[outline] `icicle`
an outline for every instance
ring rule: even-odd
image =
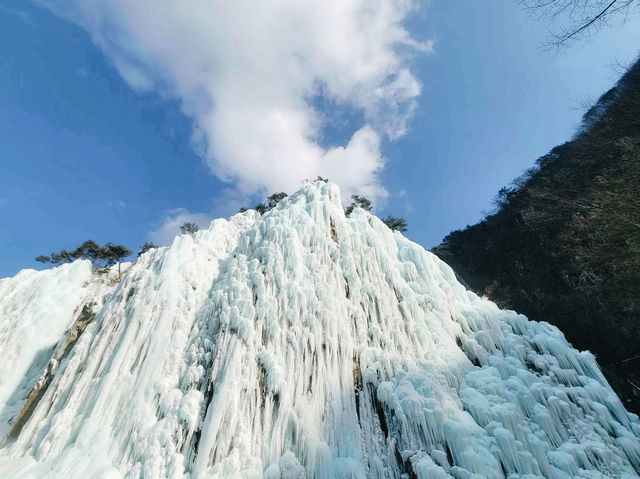
[[[262,216],[250,211],[213,223],[209,229],[176,238],[171,247],[156,249],[131,266],[113,292],[96,283],[86,265],[76,263],[44,273],[24,272],[0,284],[0,346],[11,353],[0,358],[3,372],[17,366],[13,384],[0,379],[0,409],[6,432],[81,305],[90,296],[96,299],[95,317],[65,357],[53,362],[48,386],[15,441],[0,450],[0,477],[67,477],[207,479],[222,478],[381,478],[398,477],[474,479],[637,477],[640,460],[640,422],[626,411],[604,379],[592,355],[575,351],[556,328],[499,308],[462,288],[450,267],[361,209],[345,218],[337,186],[313,181]],[[49,339],[19,355],[17,344],[37,337],[42,323],[34,322],[57,303]]]

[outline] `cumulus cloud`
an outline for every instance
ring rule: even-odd
[[[139,91],[156,90],[167,97],[179,99],[183,110],[194,122],[194,145],[215,175],[234,184],[244,194],[297,189],[303,179],[321,175],[339,183],[345,191],[384,197],[386,193],[379,181],[378,174],[385,164],[379,147],[383,138],[395,139],[405,134],[421,86],[407,66],[411,52],[431,50],[431,42],[417,43],[401,24],[415,6],[412,0],[310,0],[230,1],[116,0],[88,2],[83,0],[40,0],[56,13],[84,27],[129,85]],[[362,113],[362,124],[354,126],[347,144],[327,145],[322,137],[325,114],[313,106],[318,97],[341,108],[347,107]]]
[[[159,245],[169,245],[173,240],[177,234],[180,234],[180,226],[188,221],[196,224],[202,229],[209,227],[212,218],[208,215],[203,213],[192,213],[184,208],[175,208],[167,211],[158,228],[148,233],[148,236],[151,241]]]

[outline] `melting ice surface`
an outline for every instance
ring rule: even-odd
[[[0,453],[0,477],[15,478],[403,478],[632,478],[640,471],[640,422],[628,413],[604,379],[591,353],[573,350],[557,328],[501,309],[461,287],[450,267],[361,209],[345,219],[337,186],[314,181],[261,217],[253,210],[213,222],[209,230],[177,237],[172,245],[143,254],[110,293],[95,287],[88,264],[80,262],[43,272],[25,272],[0,282],[0,418],[5,438]]]

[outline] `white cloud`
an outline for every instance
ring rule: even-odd
[[[191,222],[195,223],[202,229],[208,228],[211,221],[211,217],[203,213],[192,213],[184,208],[177,208],[167,211],[158,228],[148,233],[148,236],[151,241],[159,245],[169,245],[173,240],[177,234],[180,234],[180,226],[187,222]]]
[[[108,202],[107,200],[107,205],[112,208],[124,208],[128,205],[122,200],[114,200],[116,201],[109,200]]]
[[[404,134],[421,87],[407,67],[407,58],[413,51],[429,51],[433,44],[415,42],[401,24],[415,6],[412,0],[275,0],[259,2],[246,0],[223,1],[119,0],[88,2],[81,0],[40,0],[55,12],[85,28],[132,88],[140,91],[155,89],[168,97],[178,98],[185,113],[194,119],[194,144],[214,174],[223,179],[235,182],[241,192],[247,194],[263,191],[295,191],[303,179],[322,175],[340,183],[345,193],[357,191],[375,198],[386,196],[377,174],[384,164],[379,145],[384,134],[394,140]],[[356,127],[348,144],[324,148],[319,145],[324,115],[312,106],[318,95],[341,107],[348,106],[364,113],[364,123]]]

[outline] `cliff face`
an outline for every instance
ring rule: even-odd
[[[640,412],[640,61],[585,114],[582,128],[573,140],[555,148],[547,155],[539,159],[536,166],[498,194],[496,212],[479,223],[448,235],[433,252],[450,265],[467,285],[479,294],[486,295],[501,306],[515,309],[533,319],[549,321],[560,328],[575,347],[593,352],[609,381],[631,411]]]
[[[148,251],[124,275],[121,282],[90,311],[64,315],[69,326],[51,350],[55,367],[42,370],[33,393],[11,403],[16,414],[7,418],[13,432],[7,436],[0,451],[0,477],[201,478],[505,478],[636,477],[640,464],[640,422],[628,413],[606,382],[591,354],[573,349],[556,327],[528,320],[464,289],[448,266],[360,208],[345,218],[337,186],[320,181],[309,184],[261,217],[254,210],[213,222],[210,229],[178,237],[171,246]],[[81,264],[73,277],[64,277],[75,265],[46,272],[74,288],[82,287],[85,273]],[[33,298],[55,298],[56,287],[25,286],[15,305]]]

